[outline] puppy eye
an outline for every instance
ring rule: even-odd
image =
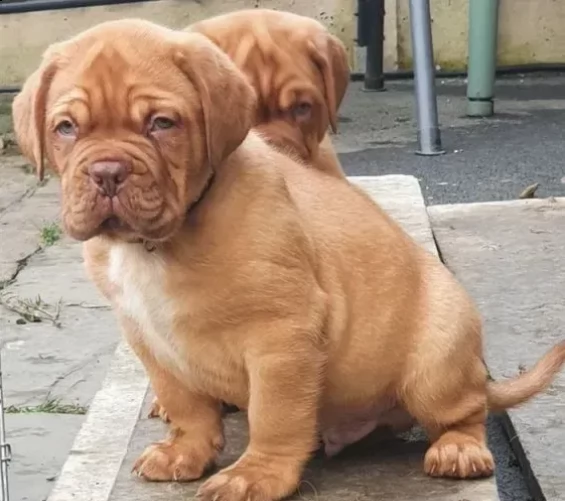
[[[156,117],[152,120],[150,128],[150,132],[155,132],[161,130],[167,130],[173,128],[177,124],[173,120],[166,117]]]
[[[67,120],[63,120],[55,128],[56,132],[62,136],[71,137],[76,136],[76,129],[74,125],[71,121]]]
[[[311,113],[312,109],[312,105],[310,103],[306,102],[300,102],[293,107],[292,112],[296,119],[297,118],[303,118],[308,117]]]

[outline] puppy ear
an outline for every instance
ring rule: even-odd
[[[197,33],[188,33],[183,35],[183,42],[174,55],[176,64],[193,84],[199,93],[201,101],[206,139],[208,160],[213,170],[238,147],[245,138],[252,126],[256,110],[256,96],[252,86],[227,55],[205,36]]]
[[[58,69],[56,57],[49,52],[44,56],[44,60],[39,68],[29,76],[20,92],[13,100],[12,107],[14,130],[17,142],[23,154],[36,168],[38,178],[42,180],[44,176],[44,154],[45,126],[47,98],[51,83]]]
[[[341,41],[333,35],[327,34],[326,36],[318,38],[309,42],[309,49],[311,57],[320,70],[324,80],[326,105],[328,109],[329,121],[333,132],[337,132],[337,112],[346,91],[350,77],[350,71],[346,49]]]

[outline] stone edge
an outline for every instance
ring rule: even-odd
[[[484,202],[459,203],[455,204],[440,204],[427,207],[427,211],[432,214],[435,212],[440,213],[456,208],[466,211],[470,211],[479,207],[484,208],[493,208],[502,206],[506,207],[517,206],[515,207],[529,206],[533,208],[548,207],[565,204],[565,197],[549,197],[545,198],[520,199]]]
[[[77,435],[54,488],[46,501],[106,501],[109,497],[125,455],[148,388],[148,380],[141,364],[124,341],[121,341],[116,350],[101,389],[95,395],[85,421]]]
[[[508,440],[511,449],[514,454],[523,473],[527,487],[534,499],[545,499],[541,486],[538,480],[525,450],[523,446],[518,432],[513,422],[512,418],[514,411],[511,409],[500,414],[502,428]],[[445,204],[429,207],[427,209],[431,219],[434,213],[440,214],[455,208],[467,210],[476,209],[479,205],[483,208],[503,207],[520,207],[529,206],[535,209],[551,207],[553,205],[561,205],[565,204],[565,197],[547,197],[549,198],[531,199],[523,199],[477,203]]]
[[[101,388],[94,397],[85,421],[76,437],[56,483],[46,501],[107,501],[110,495],[125,456],[149,386],[149,381],[141,364],[124,341],[120,341]],[[388,175],[384,176],[358,176],[348,178],[353,184],[362,188],[423,245],[429,250],[437,253],[419,182],[413,175]],[[418,234],[414,235],[411,229],[418,229]],[[412,199],[412,203],[407,207],[407,199]]]

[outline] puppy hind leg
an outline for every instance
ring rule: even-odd
[[[486,389],[486,370],[478,359],[467,371],[462,371],[454,375],[452,370],[443,370],[435,365],[433,371],[412,380],[412,384],[407,385],[403,399],[406,407],[410,413],[424,428],[427,433],[431,443],[424,460],[424,470],[429,476],[466,479],[492,476],[494,469],[494,459],[487,446],[486,435],[487,404]]]

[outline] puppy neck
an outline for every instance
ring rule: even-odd
[[[185,221],[186,221],[192,212],[196,210],[196,209],[210,191],[214,182],[216,175],[214,171],[211,171],[202,189],[195,200],[192,201],[188,207],[186,212]],[[131,242],[133,244],[140,245],[144,248],[146,252],[151,253],[162,247],[164,243],[168,243],[170,239],[174,239],[176,233],[165,241],[154,241],[142,238],[137,239]]]

